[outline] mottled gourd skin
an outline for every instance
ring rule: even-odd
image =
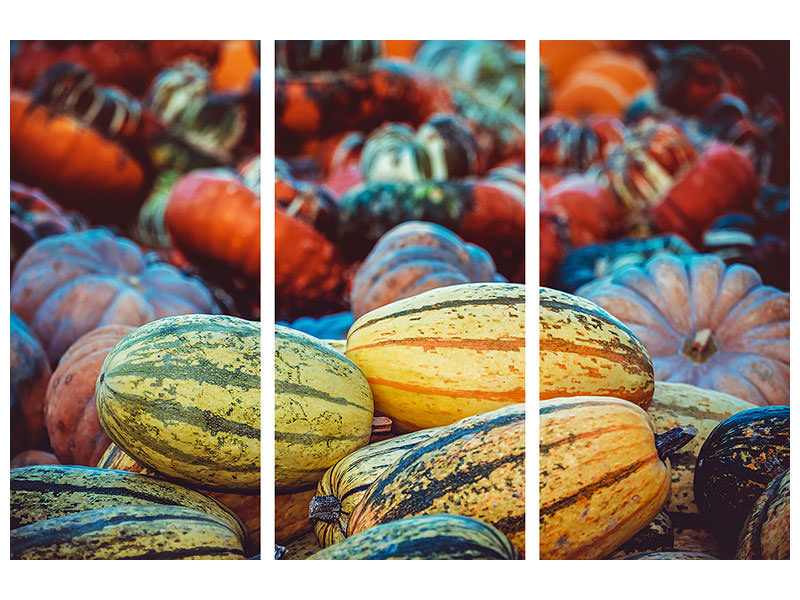
[[[401,432],[452,424],[462,418],[491,411],[508,404],[525,402],[525,285],[498,283],[474,283],[436,289],[392,303],[365,314],[355,322],[348,333],[346,354],[365,374],[374,394],[376,411],[389,417]]]
[[[652,399],[654,388],[653,365],[647,350],[637,336],[619,320],[592,302],[580,297],[544,287],[539,289],[539,314],[540,400],[577,396],[603,396],[619,398],[646,408]]]
[[[448,513],[471,517],[492,525],[505,534],[524,557],[525,547],[525,405],[512,405],[491,412],[467,418],[439,430],[434,436],[411,449],[373,483],[355,509],[348,525],[348,536],[391,521],[415,515]]]
[[[158,320],[141,327],[122,339],[106,357],[96,387],[98,416],[109,437],[130,456],[170,478],[199,486],[233,491],[258,490],[260,486],[260,324],[229,316],[187,315]]]
[[[713,431],[701,448],[695,468],[694,495],[698,508],[725,550],[735,551],[738,536],[755,502],[772,479],[789,468],[789,406],[775,406],[756,408],[740,412],[721,422]]]
[[[150,560],[181,559],[245,559],[240,536],[220,520],[192,509],[174,506],[113,506],[100,509],[81,512],[20,527],[11,531],[11,559],[71,559],[76,560],[99,559],[140,559]]]
[[[700,513],[694,500],[694,469],[701,447],[712,431],[721,422],[736,413],[756,407],[754,404],[727,394],[686,384],[656,381],[652,403],[647,407],[647,412],[653,421],[656,431],[663,432],[677,426],[692,424],[699,432],[687,445],[670,455],[671,475],[671,492],[668,509],[674,512],[696,515]]]
[[[373,399],[368,382],[357,366],[350,360],[312,336],[281,326],[275,326],[275,478],[277,493],[288,493],[314,487],[326,470],[338,460],[367,444],[370,438],[373,413]]]
[[[540,402],[540,508],[540,559],[596,559],[605,557],[653,520],[667,501],[670,491],[670,466],[660,459],[656,448],[652,421],[642,409],[633,403],[616,398],[583,396],[572,398],[557,398]]]
[[[446,560],[500,559],[511,560],[519,559],[519,554],[508,538],[494,527],[475,519],[448,514],[409,517],[370,528],[322,550],[308,558],[312,560]]]
[[[756,501],[740,535],[735,559],[767,559],[788,560],[790,556],[790,474],[788,469],[771,481]]]

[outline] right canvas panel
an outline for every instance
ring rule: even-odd
[[[610,41],[544,40],[540,42],[540,316],[539,320],[540,394],[540,559],[789,559],[789,41]]]

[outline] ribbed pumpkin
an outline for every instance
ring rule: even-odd
[[[410,449],[433,436],[439,428],[429,428],[367,445],[346,456],[325,472],[317,487],[314,501],[307,513],[314,523],[314,529],[320,544],[323,548],[345,539],[350,516],[371,484],[388,468]]]
[[[24,450],[46,445],[47,437],[44,421],[44,408],[47,388],[51,375],[50,365],[41,344],[28,326],[12,312],[10,316],[10,375],[11,425],[10,436],[12,456]]]
[[[686,383],[730,394],[758,405],[789,404],[789,294],[761,284],[761,278],[755,270],[743,265],[727,266],[716,256],[696,255],[683,257],[659,256],[650,259],[644,266],[621,270],[607,282],[596,282],[580,288],[576,293],[599,305],[620,319],[642,340],[653,360],[656,380]]]
[[[188,254],[212,260],[252,278],[260,277],[260,196],[235,177],[220,176],[215,171],[200,171],[189,173],[175,183],[171,190],[164,217],[167,230],[175,245]]]
[[[137,326],[168,315],[205,312],[213,313],[219,310],[209,291],[196,279],[184,275],[178,269],[163,263],[148,264],[139,247],[127,239],[117,237],[102,228],[88,231],[48,237],[31,246],[18,262],[11,281],[11,309],[24,321],[30,325],[45,349],[52,366],[56,366],[58,360],[71,344],[84,334],[100,326],[114,324]]]
[[[755,405],[730,395],[685,384],[656,381],[654,395],[647,411],[657,431],[665,431],[677,426],[692,425],[697,429],[698,433],[690,442],[670,456],[671,470],[671,493],[668,505],[670,511],[688,514],[698,514],[698,509],[694,501],[693,485],[695,464],[702,445],[712,431],[719,423],[732,415],[755,407]]]
[[[581,58],[599,51],[608,47],[608,43],[604,41],[592,40],[539,40],[539,53],[541,61],[547,68],[553,86],[557,86],[566,78],[573,67]]]
[[[441,429],[435,435],[411,449],[376,479],[355,509],[348,524],[348,536],[394,520],[417,515],[450,513],[474,518],[494,526],[506,535],[524,557],[525,549],[525,406],[516,404],[483,414],[469,417]]]
[[[353,324],[348,333],[346,354],[366,376],[375,399],[375,410],[389,417],[400,431],[410,431],[453,423],[464,417],[487,412],[508,404],[525,402],[525,298],[523,285],[500,283],[474,283],[440,288],[389,304],[364,315]]]
[[[575,73],[588,72],[601,74],[611,79],[624,89],[629,98],[653,86],[653,78],[643,61],[634,55],[612,50],[604,50],[584,56],[572,66],[567,82]]]
[[[466,243],[445,227],[432,223],[412,221],[397,226],[383,235],[359,268],[354,278],[350,295],[351,310],[355,318],[386,304],[436,288],[473,282],[502,281],[506,279],[496,273],[493,261],[487,252],[474,244]]]
[[[641,408],[630,402],[616,398],[579,396],[572,398],[554,398],[539,403],[540,469],[540,559],[592,559],[603,558],[653,520],[667,501],[670,491],[670,467],[666,455],[671,448],[665,448],[664,443],[671,436],[656,437],[651,420]]]
[[[629,97],[626,89],[611,77],[605,74],[591,71],[581,71],[571,75],[560,85],[555,90],[553,96],[553,111],[575,117],[583,117],[589,115],[604,115],[618,118],[623,116]]]
[[[340,459],[368,443],[370,437],[373,414],[373,397],[366,379],[353,362],[316,338],[292,329],[276,325],[275,333],[275,484],[277,493],[290,493],[313,487],[328,468]]]
[[[551,115],[541,119],[539,126],[540,166],[555,169],[571,169],[583,171],[595,164],[601,163],[606,157],[610,149],[623,143],[630,133],[620,119],[599,116],[591,117],[581,122],[560,116]]]
[[[256,491],[260,485],[260,324],[229,316],[185,315],[157,320],[137,329],[122,339],[105,358],[96,387],[97,409],[101,424],[112,440],[133,458],[171,478],[200,486],[231,491]]]
[[[577,296],[546,288],[539,288],[539,400],[572,396],[612,396],[636,403],[645,409],[652,400],[654,387],[653,366],[649,354],[637,336],[619,320],[595,304]]]
[[[756,501],[746,521],[739,538],[735,559],[789,559],[790,551],[790,475],[788,469],[771,481]]]
[[[108,325],[89,332],[77,340],[62,357],[50,380],[48,387],[44,415],[52,449],[62,464],[73,465],[95,466],[112,441],[101,426],[98,418],[95,394],[95,387],[104,360],[115,345],[135,328],[124,325]]]

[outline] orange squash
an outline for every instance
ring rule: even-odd
[[[568,78],[563,84],[555,89],[553,96],[553,110],[574,117],[583,117],[589,115],[604,115],[622,118],[629,99],[629,95],[623,86],[607,75],[600,73],[588,71],[581,71]]]
[[[612,50],[603,50],[585,56],[573,65],[570,76],[580,72],[591,72],[601,74],[613,80],[621,86],[630,97],[653,86],[653,78],[642,60],[635,56]]]
[[[222,42],[218,61],[212,72],[212,86],[215,91],[225,93],[245,93],[250,87],[252,79],[259,68],[258,57],[255,52],[255,44],[250,40],[235,40]]]
[[[575,63],[584,57],[605,48],[607,44],[602,41],[584,40],[540,40],[539,50],[541,62],[546,66],[552,84],[555,88],[566,78]]]

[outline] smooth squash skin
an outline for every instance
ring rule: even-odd
[[[340,459],[368,443],[371,432],[373,413],[373,398],[368,382],[357,366],[349,359],[314,337],[283,326],[275,326],[275,476],[276,493],[282,494],[300,491],[314,487],[327,469]]]
[[[456,515],[442,514],[409,517],[373,527],[330,546],[311,556],[310,560],[470,560],[476,559],[509,560],[519,559],[519,553],[507,537],[494,527],[478,520]]]
[[[542,287],[539,291],[539,338],[540,400],[578,396],[599,396],[620,398],[646,408],[652,400],[654,389],[653,365],[647,350],[637,336],[619,320],[595,304],[583,298],[560,291]]]
[[[211,315],[185,315],[157,320],[136,329],[121,340],[105,358],[96,387],[98,416],[103,427],[114,442],[134,459],[172,479],[203,487],[233,491],[257,491],[260,486],[260,324],[229,316]]]
[[[593,559],[604,558],[654,519],[669,498],[670,486],[670,465],[659,457],[652,422],[643,409],[632,403],[615,397],[585,397],[559,398],[542,401],[539,405],[540,433],[540,512],[540,559]]]
[[[389,304],[363,315],[352,325],[348,333],[346,354],[364,373],[374,394],[376,411],[390,417],[397,428],[405,432],[451,424],[465,417],[488,412],[513,403],[523,403],[525,399],[525,286],[516,284],[492,283],[475,283],[440,288]]]

